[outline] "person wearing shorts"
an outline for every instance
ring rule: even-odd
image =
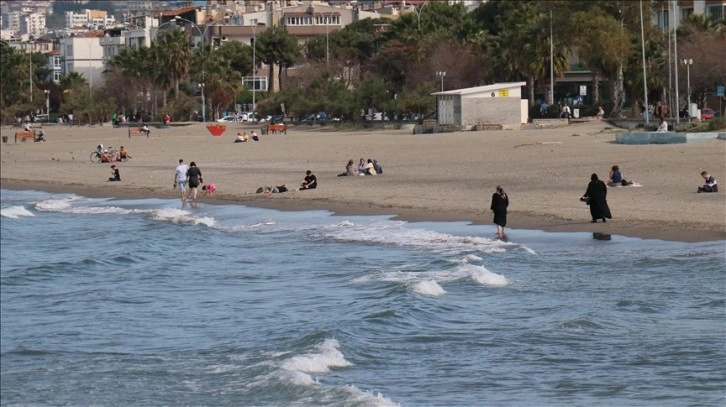
[[[202,174],[201,170],[197,167],[195,162],[191,162],[186,174],[188,181],[189,190],[189,194],[188,199],[197,200],[197,190],[199,186],[203,181],[202,178]]]
[[[178,188],[180,193],[182,202],[186,202],[186,175],[189,168],[185,163],[184,165],[183,159],[179,159],[179,165],[175,168],[174,183],[174,188]]]

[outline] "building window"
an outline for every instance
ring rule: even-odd
[[[60,68],[61,68],[61,58],[57,56],[53,57],[53,67],[57,69]]]
[[[55,83],[59,83],[61,78],[61,72],[59,71],[54,71],[53,74],[53,80]]]
[[[712,20],[717,21],[722,20],[724,17],[724,5],[713,5],[708,7],[706,15],[712,19]]]
[[[328,15],[319,15],[315,17],[315,23],[316,25],[340,25],[340,16]],[[326,20],[327,20],[327,24],[326,24]]]

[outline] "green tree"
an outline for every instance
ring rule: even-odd
[[[283,87],[283,75],[285,68],[293,66],[300,57],[301,50],[295,37],[289,34],[284,26],[275,26],[266,30],[258,36],[256,45],[259,58],[271,68],[269,74],[268,83],[272,84],[274,78],[275,66],[279,66],[278,78],[281,90]]]

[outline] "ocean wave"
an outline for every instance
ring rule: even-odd
[[[163,221],[170,221],[176,223],[182,223],[201,224],[210,227],[214,227],[216,223],[215,219],[212,217],[198,217],[192,216],[190,212],[185,210],[173,208],[161,208],[163,209],[158,209],[147,211],[150,215],[152,219]]]
[[[431,296],[440,296],[445,294],[446,292],[436,281],[432,280],[427,280],[425,281],[421,281],[416,283],[412,286],[412,290],[417,293],[422,295]]]
[[[336,339],[329,339],[325,340],[322,344],[318,345],[315,352],[293,357],[282,363],[282,368],[291,372],[298,372],[307,374],[326,373],[330,371],[330,368],[337,367],[346,367],[352,365],[339,350],[340,345]]]
[[[22,217],[31,217],[35,215],[23,206],[13,206],[5,208],[0,210],[0,217],[12,218],[14,219]]]
[[[480,253],[499,253],[504,252],[506,247],[517,247],[518,244],[476,236],[458,236],[426,229],[408,227],[408,222],[386,220],[386,221],[363,224],[356,224],[350,221],[343,221],[331,226],[323,227],[317,236],[322,239],[339,241],[397,246],[413,247],[444,252],[476,251]]]

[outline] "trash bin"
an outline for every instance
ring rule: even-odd
[[[262,128],[261,126],[261,131],[260,131],[262,135],[266,135],[268,131],[268,130],[267,126],[263,126]]]
[[[3,143],[7,143],[8,141],[8,136],[2,136],[2,141]]]
[[[579,109],[577,108],[575,109],[573,109],[573,117],[576,119],[580,118],[579,117]]]

